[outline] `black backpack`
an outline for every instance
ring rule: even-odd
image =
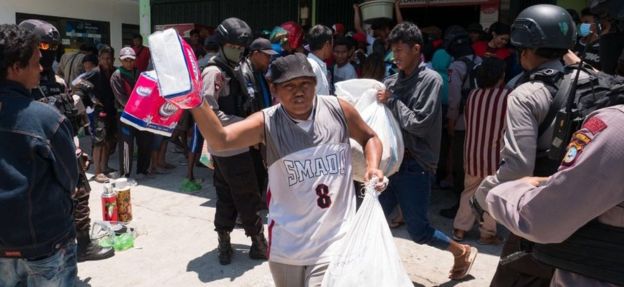
[[[478,57],[474,55],[472,60],[466,56],[457,59],[460,61],[464,62],[466,66],[466,70],[467,72],[463,79],[461,93],[461,97],[459,109],[460,113],[464,112],[465,108],[470,92],[474,89],[478,88],[476,81],[476,75],[481,63],[476,63],[475,60]]]
[[[555,164],[555,172],[564,156],[572,135],[581,128],[583,123],[591,113],[597,110],[614,105],[624,104],[624,78],[595,71],[590,67],[578,65],[566,67],[565,73],[572,77],[564,77],[559,81],[550,110],[546,118],[550,122],[554,119],[554,130],[552,144],[548,152],[548,159]],[[607,225],[594,220],[578,230],[567,239],[560,243],[552,244],[532,244],[532,256],[540,262],[554,267],[618,285],[624,284],[624,258],[620,255],[624,253],[621,243],[624,238],[624,228]],[[580,80],[579,71],[584,73],[588,76]]]
[[[569,75],[558,80],[558,84],[555,85],[556,91],[554,94],[553,103],[543,123],[548,124],[555,120],[553,136],[551,147],[548,152],[548,158],[556,163],[555,171],[565,154],[567,147],[574,132],[580,129],[586,118],[593,112],[599,109],[620,104],[624,104],[624,78],[617,76],[613,76],[602,72],[598,72],[587,66],[574,65],[565,67],[564,74]],[[587,77],[580,77],[580,72],[585,73]],[[540,132],[544,127],[540,126]]]

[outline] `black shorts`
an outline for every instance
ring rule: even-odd
[[[175,129],[178,130],[183,131],[187,131],[193,127],[193,120],[191,114],[189,110],[184,110],[183,114]]]

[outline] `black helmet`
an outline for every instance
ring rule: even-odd
[[[563,49],[569,49],[575,44],[577,35],[575,23],[569,13],[564,9],[557,6],[546,4],[540,4],[531,6],[523,10],[514,21],[511,27],[511,37],[510,41],[512,45],[524,48],[540,48]]]
[[[454,46],[465,45],[470,45],[471,41],[468,32],[463,27],[456,25],[452,25],[447,28],[445,32],[444,37],[443,46],[447,51]]]
[[[222,45],[227,43],[247,47],[250,43],[253,36],[251,29],[246,22],[238,18],[232,17],[233,18],[228,18],[222,21],[220,25],[216,28],[219,42]]]
[[[591,0],[589,4],[590,9],[593,14],[598,15],[602,17],[605,15],[611,18],[618,20],[624,20],[624,1],[620,0]]]
[[[41,20],[33,19],[29,19],[21,22],[18,26],[26,30],[31,31],[40,37],[40,41],[48,44],[55,47],[55,48],[59,45],[60,41],[60,34],[56,27],[47,22]]]

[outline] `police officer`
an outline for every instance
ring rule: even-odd
[[[248,148],[212,153],[215,167],[213,180],[217,194],[217,202],[215,220],[215,229],[218,233],[219,241],[218,254],[220,264],[225,265],[230,263],[233,251],[230,242],[230,233],[234,228],[237,215],[239,215],[246,235],[251,237],[252,243],[249,254],[252,259],[266,259],[267,244],[263,232],[262,220],[257,214],[260,204],[260,198],[253,158]],[[203,82],[202,95],[206,97],[224,126],[239,121],[250,115],[254,111],[248,108],[250,100],[243,77],[238,68],[244,52],[251,40],[252,30],[245,22],[237,18],[227,18],[216,29],[220,45],[219,52],[209,63],[202,73]]]
[[[514,79],[515,88],[508,97],[508,108],[506,116],[506,132],[504,136],[504,146],[501,152],[501,164],[495,175],[486,177],[475,194],[482,197],[491,189],[502,183],[528,176],[549,176],[555,172],[558,165],[547,158],[547,154],[552,138],[555,113],[549,112],[557,89],[555,85],[563,74],[562,56],[573,46],[576,40],[576,30],[574,21],[566,10],[558,6],[542,4],[529,7],[522,11],[511,25],[511,42],[517,49],[521,64],[525,72]],[[552,268],[538,262],[530,256],[507,257],[511,254],[517,255],[528,244],[512,233],[506,242],[501,255],[503,259],[499,265],[492,281],[492,286],[549,286],[553,272]]]
[[[489,191],[482,205],[490,215],[514,233],[537,243],[552,244],[535,246],[533,253],[535,258],[557,267],[549,286],[624,286],[624,248],[621,243],[624,238],[624,181],[622,177],[624,173],[624,134],[621,129],[624,124],[624,105],[620,104],[600,110],[589,116],[580,130],[574,134],[558,172],[549,177],[526,177],[502,184]]]
[[[64,80],[53,73],[52,66],[60,40],[60,35],[58,31],[53,25],[41,20],[29,19],[20,23],[19,27],[33,32],[41,38],[41,43],[39,47],[41,54],[40,62],[42,69],[39,86],[32,91],[34,99],[55,106],[72,124],[74,140],[77,148],[76,152],[78,159],[76,163],[79,167],[80,174],[77,186],[73,195],[75,202],[74,214],[78,245],[78,261],[99,260],[112,257],[115,251],[111,248],[102,248],[90,239],[90,221],[89,196],[91,190],[85,172],[88,167],[84,160],[86,156],[78,146],[78,140],[76,136],[78,129],[85,126],[87,122],[84,114],[79,113],[73,99],[69,94]]]

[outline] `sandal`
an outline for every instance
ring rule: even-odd
[[[465,236],[465,231],[458,229],[454,229],[453,231],[452,238],[454,241],[459,242],[463,241]]]
[[[162,165],[157,166],[160,168],[168,169],[172,169],[176,168],[176,166],[172,164],[166,162]]]
[[[118,170],[108,167],[106,167],[104,173],[106,174],[115,172]]]
[[[148,173],[152,175],[156,175],[169,174],[170,172],[166,170],[162,170],[158,168],[154,168],[148,171]]]
[[[483,245],[499,245],[502,243],[502,239],[499,237],[495,235],[492,236],[482,237],[478,240],[478,244]]]
[[[389,227],[392,229],[395,229],[400,227],[406,223],[402,220],[398,220],[396,221],[392,221],[389,223]]]
[[[105,183],[109,181],[109,178],[105,175],[101,173],[95,176],[95,181],[99,183]]]
[[[461,255],[455,256],[454,260],[454,264],[452,270],[450,271],[449,278],[453,280],[460,280],[466,277],[469,273],[473,265],[475,260],[478,253],[477,249],[468,245],[463,245],[465,251]]]

